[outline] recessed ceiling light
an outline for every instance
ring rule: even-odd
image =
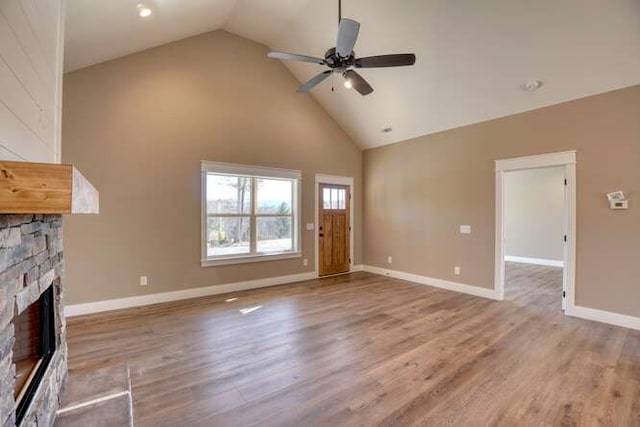
[[[152,10],[148,7],[142,4],[138,4],[137,9],[139,16],[143,18],[150,16],[152,14]]]
[[[539,80],[529,80],[523,84],[522,89],[529,92],[533,92],[539,89],[544,85],[543,81]]]

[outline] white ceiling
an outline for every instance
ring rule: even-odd
[[[636,0],[403,0],[343,0],[343,15],[361,22],[360,36],[355,49],[358,56],[414,52],[418,58],[415,67],[360,70],[376,91],[365,98],[344,88],[338,78],[332,93],[330,79],[313,91],[313,95],[362,148],[378,146],[640,83],[640,1]],[[322,57],[326,49],[334,45],[337,26],[337,1],[297,0],[145,0],[155,10],[151,17],[143,20],[136,15],[136,0],[67,0],[65,69],[69,71],[199,33],[221,28],[266,45],[271,49]],[[313,64],[287,62],[289,69],[303,83],[323,68]],[[534,94],[520,90],[521,85],[528,79],[542,79],[545,86]],[[380,130],[392,126],[393,132],[386,134]]]

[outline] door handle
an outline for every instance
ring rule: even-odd
[[[323,233],[319,233],[319,237],[323,237]]]

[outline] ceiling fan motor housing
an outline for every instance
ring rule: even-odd
[[[352,51],[349,57],[345,58],[340,57],[336,52],[336,48],[335,47],[328,49],[325,55],[325,62],[327,66],[333,69],[340,69],[344,70],[354,65],[356,59],[354,50]]]

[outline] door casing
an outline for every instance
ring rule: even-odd
[[[495,270],[494,274],[495,282],[494,287],[498,300],[503,300],[505,291],[504,230],[504,174],[509,171],[543,168],[548,167],[561,166],[565,167],[565,177],[567,182],[565,190],[564,224],[566,239],[564,251],[563,288],[565,295],[562,299],[562,307],[566,314],[571,315],[575,308],[575,273],[576,249],[576,152],[572,151],[545,154],[505,159],[495,161],[496,188],[495,193],[496,197],[495,240]]]

